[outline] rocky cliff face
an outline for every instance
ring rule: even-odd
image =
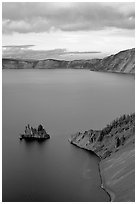
[[[113,72],[128,73],[135,73],[135,49],[130,49],[128,50],[122,51],[114,55],[112,55],[101,60],[97,63],[92,66],[91,70],[96,71],[94,70],[99,71]]]
[[[135,114],[130,115],[123,115],[118,119],[114,120],[111,124],[107,125],[104,129],[100,130],[89,130],[82,133],[79,132],[71,136],[69,140],[72,144],[84,149],[95,152],[97,156],[101,157],[101,161],[99,165],[102,181],[102,186],[109,194],[111,198],[111,201],[124,202],[135,202]]]
[[[34,66],[35,62],[30,60],[24,60],[10,59],[2,59],[2,68],[5,69],[27,69],[34,68]]]
[[[113,55],[112,55],[103,59],[80,60],[78,60],[69,61],[50,59],[44,60],[31,60],[13,59],[2,59],[2,68],[5,69],[62,69],[89,69],[92,71],[102,71],[111,72],[130,73],[135,73],[135,49],[129,49],[131,50],[127,50],[117,53],[119,54]]]
[[[71,61],[57,60],[53,59],[41,60],[31,60],[7,59],[2,59],[2,68],[5,69],[39,69],[73,69],[90,69],[92,65],[93,65],[99,61],[99,59],[85,60],[77,60]]]
[[[128,140],[132,138],[134,143],[135,123],[135,115],[133,114],[129,115],[124,115],[119,118],[115,120],[110,124],[105,127],[104,129],[100,130],[89,130],[82,133],[79,132],[71,136],[70,141],[72,143],[78,146],[95,152],[99,157],[103,159],[110,156],[112,154],[117,151],[128,142]]]
[[[93,66],[101,60],[99,59],[93,59],[89,60],[75,60],[68,62],[68,68],[75,69],[91,69],[92,65]]]
[[[38,69],[59,69],[60,67],[60,69],[64,68],[68,68],[67,67],[68,62],[67,61],[63,61],[57,60],[49,59],[47,60],[43,60],[37,61],[36,65],[35,63],[35,68]]]
[[[68,62],[66,61],[55,60],[51,59],[43,60],[25,60],[19,59],[21,60],[17,59],[2,59],[2,68],[5,69],[50,69],[67,68]]]

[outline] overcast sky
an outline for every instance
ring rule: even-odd
[[[135,17],[135,7],[134,3],[95,3],[91,2],[87,3],[68,3],[64,2],[58,3],[49,2],[41,3],[16,3],[6,2],[2,4],[2,16],[3,46],[9,46],[4,48],[4,52],[8,51],[12,52],[23,49],[28,50],[32,49],[35,50],[45,50],[49,51],[53,50],[66,51],[72,52],[77,51],[82,52],[89,51],[93,51],[105,53],[115,53],[122,50],[134,47]],[[22,47],[21,45],[26,45]]]

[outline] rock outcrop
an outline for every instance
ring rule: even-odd
[[[135,141],[135,113],[130,115],[124,115],[114,121],[101,130],[89,130],[82,133],[79,132],[71,136],[69,140],[71,143],[79,147],[87,150],[92,151],[101,158],[100,166],[100,170],[102,178],[103,186],[109,193],[111,197],[112,201],[134,201],[135,197],[134,191],[135,189],[134,182],[135,184],[135,149],[134,145]]]
[[[70,142],[86,149],[94,151],[101,159],[103,159],[109,156],[120,149],[121,147],[125,145],[127,141],[133,137],[133,142],[134,140],[135,126],[135,115],[133,114],[129,115],[124,115],[119,118],[115,120],[110,124],[105,127],[104,129],[100,130],[89,130],[82,133],[79,132],[71,136]]]
[[[111,72],[130,73],[135,73],[135,49],[130,49],[117,53],[119,54],[112,55],[108,57],[101,59],[81,60],[75,60],[71,61],[59,60],[52,59],[40,60],[27,60],[19,59],[3,58],[2,61],[2,68],[5,69],[88,69],[92,71],[100,71]]]

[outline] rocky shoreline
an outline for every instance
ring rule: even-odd
[[[100,162],[98,166],[100,167],[98,167],[100,176],[101,184],[101,186],[100,187],[107,193],[110,198],[110,202],[113,202],[115,198],[115,194],[111,191],[105,186],[105,181],[101,172],[101,169]]]
[[[135,198],[134,189],[135,191],[135,152],[134,148],[135,138],[135,113],[130,115],[124,115],[114,121],[102,130],[90,130],[83,133],[77,133],[71,136],[69,140],[70,143],[86,150],[94,152],[101,160],[99,164],[99,170],[101,178],[101,188],[106,191],[109,195],[111,199],[109,200],[120,202],[125,202],[129,201],[134,202]]]

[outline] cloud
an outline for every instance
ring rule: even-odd
[[[15,58],[32,59],[44,59],[52,57],[53,58],[60,55],[64,54],[66,51],[66,49],[61,49],[45,50],[37,50],[29,49],[34,45],[19,45],[15,46],[10,45],[8,46],[3,46],[2,49],[2,53],[3,57],[8,58]]]
[[[28,49],[33,46],[35,45],[20,45],[14,46],[10,45],[8,46],[3,46],[2,49],[3,58],[14,58],[31,59],[43,59],[54,58],[59,59],[61,56],[66,55],[74,55],[91,54],[95,54],[102,53],[99,51],[81,52],[75,51],[77,52],[72,52],[68,51],[65,49],[61,49],[43,50],[36,50]]]
[[[4,45],[6,46],[2,46],[2,48],[7,49],[13,49],[11,48],[15,49],[17,48],[20,49],[26,49],[34,46],[36,45]]]
[[[110,27],[120,28],[125,29],[134,29],[135,25],[135,3],[93,3],[89,2],[83,3],[84,2],[74,3],[51,3],[47,2],[43,3],[22,3],[24,2],[17,3],[5,2],[2,4],[3,32],[8,34],[13,32],[24,33],[35,32],[35,33],[55,31],[55,30],[70,31],[78,31],[97,30],[104,29]]]

